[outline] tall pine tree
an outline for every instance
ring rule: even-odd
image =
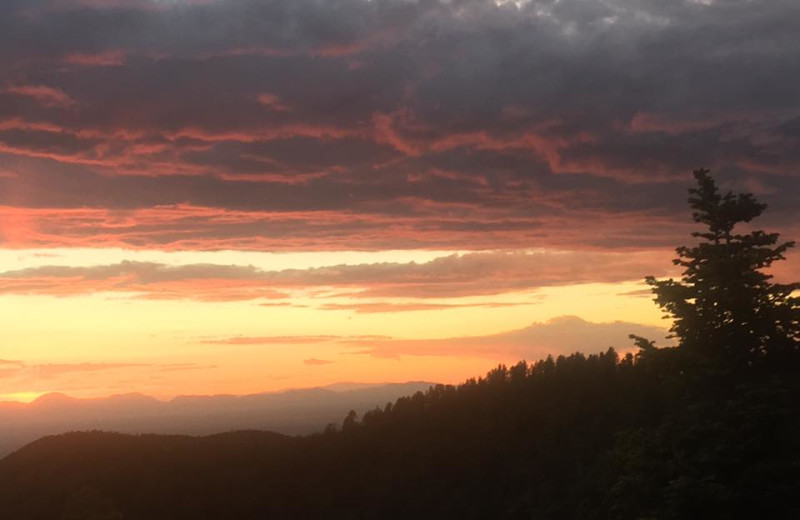
[[[762,213],[767,206],[756,201],[751,194],[721,194],[707,168],[693,171],[698,186],[690,190],[689,202],[695,222],[705,225],[705,231],[691,233],[701,241],[692,247],[677,247],[678,257],[672,262],[684,268],[681,280],[656,280],[653,276],[646,279],[656,297],[656,302],[673,320],[671,331],[681,346],[710,360],[739,367],[771,362],[781,363],[800,354],[800,298],[791,295],[800,288],[800,283],[781,284],[771,282],[772,276],[762,271],[776,261],[784,259],[784,254],[795,242],[779,242],[779,234],[757,230],[742,234],[734,232],[737,224],[749,222]]]

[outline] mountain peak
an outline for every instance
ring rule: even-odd
[[[31,405],[38,406],[50,406],[63,404],[77,402],[77,399],[60,392],[51,392],[42,395],[30,403]]]

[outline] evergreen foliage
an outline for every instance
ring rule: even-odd
[[[677,249],[678,258],[673,263],[684,268],[682,281],[647,279],[656,295],[656,301],[673,320],[672,331],[682,346],[713,360],[737,367],[756,365],[766,361],[778,366],[800,350],[800,298],[791,295],[800,288],[800,283],[782,284],[770,282],[772,276],[761,271],[784,257],[787,250],[794,246],[794,242],[779,243],[779,234],[757,230],[742,234],[734,232],[737,224],[747,223],[761,214],[766,207],[749,194],[720,193],[708,170],[700,169],[693,172],[699,186],[690,190],[689,202],[694,221],[706,225],[706,231],[692,233],[700,242],[692,247],[682,246]]]

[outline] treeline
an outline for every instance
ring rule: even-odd
[[[44,438],[0,462],[0,506],[8,518],[36,519],[366,518],[533,518],[538,519],[679,518],[786,518],[800,516],[797,499],[800,494],[800,433],[797,378],[756,371],[733,382],[724,374],[699,373],[697,368],[682,367],[678,349],[660,349],[619,358],[613,349],[598,355],[575,355],[497,368],[482,378],[457,386],[437,386],[356,418],[350,414],[338,429],[302,438],[259,432],[238,432],[209,437],[131,436],[94,432]]]

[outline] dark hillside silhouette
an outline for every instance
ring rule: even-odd
[[[78,430],[108,430],[125,433],[147,433],[207,435],[235,430],[268,430],[289,435],[305,435],[318,431],[330,422],[336,421],[351,409],[363,412],[383,403],[430,387],[430,381],[363,386],[342,384],[330,387],[291,390],[279,392],[246,395],[178,396],[169,401],[161,401],[139,394],[120,395],[97,399],[77,399],[55,394],[46,394],[30,404],[14,403],[0,403],[0,458],[17,449],[43,436]]]
[[[575,354],[497,368],[484,376],[455,387],[440,385],[359,416],[348,414],[340,427],[307,437],[287,437],[265,432],[238,432],[207,437],[133,436],[95,432],[43,438],[0,461],[0,510],[10,519],[99,518],[152,519],[458,518],[471,519],[675,519],[800,518],[800,427],[797,299],[789,294],[794,286],[774,284],[760,270],[781,257],[790,244],[778,245],[778,236],[759,232],[733,235],[734,224],[754,218],[764,208],[748,195],[720,195],[705,169],[695,173],[699,185],[690,198],[696,220],[709,226],[698,246],[677,250],[685,272],[681,281],[650,281],[660,305],[675,318],[676,347],[659,348],[647,338],[633,337],[640,353],[620,358],[613,349],[594,355]]]

